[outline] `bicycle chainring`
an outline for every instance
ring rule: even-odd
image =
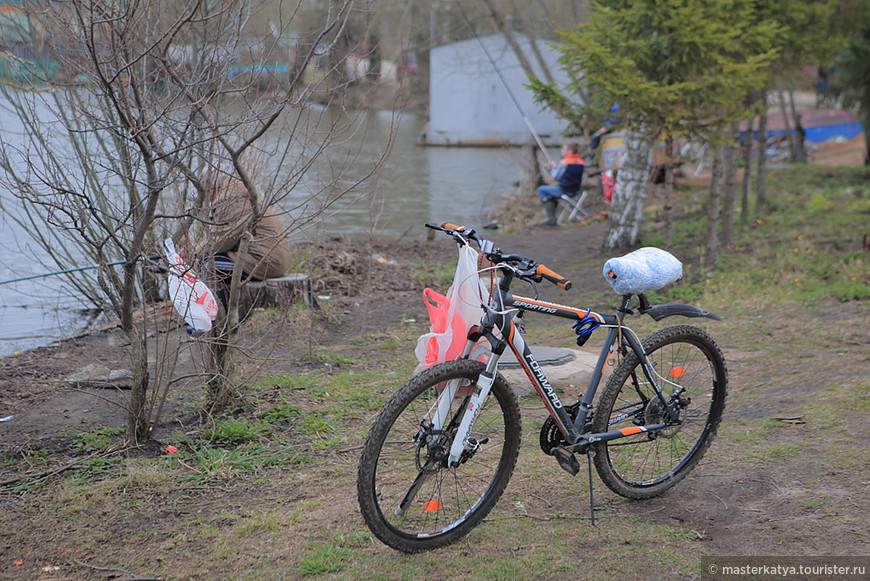
[[[553,455],[552,449],[567,443],[561,431],[552,416],[548,416],[542,426],[540,434],[540,445],[543,452],[549,455]],[[579,402],[572,405],[564,407],[572,421],[576,419],[579,408]]]

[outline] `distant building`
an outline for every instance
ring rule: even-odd
[[[532,92],[526,87],[528,79],[513,51],[503,35],[497,34],[479,39],[475,38],[432,49],[430,55],[430,121],[420,140],[427,145],[462,145],[477,146],[510,144],[515,145],[532,143],[532,134],[523,117],[527,118],[534,129],[547,144],[562,141],[561,133],[567,128],[567,123],[557,118],[555,114],[534,102]],[[564,86],[569,80],[558,64],[558,54],[545,40],[536,40],[537,46],[558,84]],[[516,39],[539,78],[544,78],[530,47],[529,39],[518,35]],[[510,91],[505,89],[499,73]]]
[[[51,58],[42,58],[35,46],[38,26],[33,23],[21,0],[0,0],[0,81],[10,81],[14,84],[30,85],[55,77],[57,73],[57,62]]]
[[[10,47],[22,44],[29,44],[32,40],[30,19],[19,1],[0,0],[0,46],[5,47]]]

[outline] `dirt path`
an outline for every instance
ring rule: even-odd
[[[601,519],[611,527],[663,527],[676,533],[698,555],[870,555],[870,480],[866,474],[867,447],[870,443],[867,392],[870,363],[870,306],[829,304],[811,307],[787,305],[777,313],[743,306],[711,330],[723,346],[729,368],[730,394],[721,432],[707,456],[686,481],[661,498],[641,503],[627,501],[608,492],[596,478],[595,487]],[[85,365],[96,362],[113,369],[126,366],[124,343],[117,330],[111,329],[0,361],[0,416],[14,415],[14,420],[0,425],[5,456],[38,439],[47,450],[63,450],[72,435],[101,426],[123,426],[119,405],[125,392],[64,386],[64,378]],[[449,241],[399,243],[384,242],[353,253],[353,246],[333,245],[320,249],[323,264],[344,264],[344,276],[325,277],[317,292],[329,306],[331,321],[317,336],[320,346],[341,345],[373,328],[386,328],[427,320],[414,272],[422,261],[452,263],[456,247]],[[362,525],[355,511],[354,473],[355,455],[338,453],[331,456],[329,467],[282,477],[281,486],[292,484],[293,495],[271,489],[279,483],[264,483],[255,500],[229,493],[214,500],[202,495],[185,499],[183,509],[158,508],[165,519],[220,509],[218,505],[264,504],[271,511],[270,498],[281,495],[279,513],[286,514],[305,504],[307,517],[293,529],[294,541],[285,548],[271,547],[281,559],[298,559],[299,546],[338,532],[351,534]],[[537,430],[546,414],[536,403],[524,404],[524,442],[517,473],[491,518],[496,523],[521,517],[580,546],[607,532],[578,533],[569,524],[589,514],[583,478],[571,479],[537,449]],[[582,300],[583,292],[608,288],[599,269],[605,258],[598,253],[604,227],[603,222],[556,229],[532,229],[493,237],[502,249],[535,257],[574,281],[575,289],[568,295],[548,285],[540,286],[541,296],[558,301]],[[272,351],[273,366],[263,371],[293,371],[298,352]],[[389,563],[401,558],[383,546],[367,544],[358,550]],[[478,539],[484,552],[505,552],[499,539]],[[397,264],[370,262],[370,253],[381,254]],[[124,524],[135,529],[158,526],[151,522]],[[665,578],[650,569],[646,578]],[[586,554],[595,557],[594,539]]]

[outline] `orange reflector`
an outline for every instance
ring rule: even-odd
[[[426,502],[423,507],[424,511],[431,512],[439,511],[442,507],[442,503],[436,500],[431,500]]]
[[[676,367],[671,369],[670,373],[669,373],[671,377],[678,378],[683,376],[685,372],[685,369],[681,367]]]

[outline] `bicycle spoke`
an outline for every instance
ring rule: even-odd
[[[709,445],[724,408],[724,362],[719,351],[708,335],[695,327],[679,326],[660,331],[646,340],[644,346],[656,383],[660,385],[664,398],[677,414],[677,419],[673,420],[650,380],[642,370],[637,357],[633,355],[623,360],[602,394],[593,424],[593,431],[609,431],[632,427],[665,424],[662,428],[599,444],[598,448],[602,453],[596,456],[596,468],[607,485],[620,494],[633,498],[646,498],[662,492],[684,476],[695,464]]]
[[[480,521],[492,507],[509,479],[519,447],[519,409],[515,398],[500,376],[477,414],[469,436],[479,442],[478,448],[464,451],[457,466],[448,466],[448,458],[457,427],[467,406],[467,396],[453,398],[435,406],[440,393],[431,387],[446,381],[459,379],[472,386],[484,366],[478,362],[459,360],[439,366],[414,378],[398,392],[375,422],[361,457],[358,484],[359,500],[366,522],[380,539],[398,549],[412,552],[449,543],[463,535]],[[432,419],[436,409],[449,421],[440,429]]]

